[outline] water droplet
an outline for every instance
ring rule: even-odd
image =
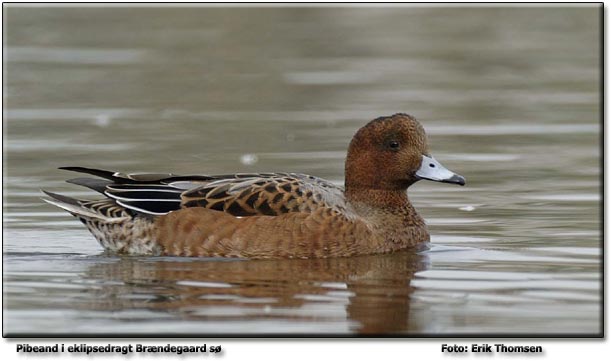
[[[471,211],[475,210],[475,207],[473,206],[462,206],[464,207],[460,207],[459,210],[466,211],[470,212]]]
[[[254,154],[243,154],[240,158],[240,162],[245,165],[252,165],[258,162],[258,156]]]
[[[111,119],[109,115],[107,114],[100,114],[96,116],[94,120],[94,124],[100,127],[102,127],[104,128],[109,126],[111,122]]]

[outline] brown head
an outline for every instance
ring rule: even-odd
[[[407,114],[401,113],[375,119],[357,131],[349,146],[346,163],[345,176],[346,190],[355,189],[404,190],[417,181],[423,179],[465,185],[464,178],[449,171],[440,164],[429,154],[426,135],[423,127],[415,118]]]

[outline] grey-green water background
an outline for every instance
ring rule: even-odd
[[[3,284],[5,333],[216,334],[535,334],[595,334],[601,331],[601,280],[600,25],[600,7],[326,7],[234,7],[21,7],[4,5],[3,160]],[[75,175],[57,170],[59,166],[78,165],[130,172],[218,173],[269,171],[304,172],[342,183],[345,151],[353,133],[372,118],[403,111],[417,116],[428,132],[432,154],[447,167],[467,177],[467,187],[421,182],[410,189],[410,198],[428,222],[432,237],[430,251],[328,260],[229,261],[212,259],[108,257],[78,220],[40,200],[42,188],[82,198],[96,195],[62,181]]]

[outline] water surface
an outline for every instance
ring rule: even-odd
[[[10,6],[4,8],[3,210],[4,332],[8,334],[220,334],[567,335],[592,335],[601,332],[601,183],[599,65],[599,11],[597,7],[501,8],[415,7],[393,8],[172,8],[88,7],[39,8]],[[433,239],[429,251],[325,260],[283,260],[267,261],[107,256],[81,224],[64,212],[40,201],[41,188],[77,197],[95,197],[91,192],[62,182],[73,175],[55,169],[60,166],[77,165],[131,172],[216,173],[271,171],[304,172],[342,184],[345,150],[354,132],[372,118],[405,111],[419,118],[429,134],[431,151],[445,166],[467,177],[467,187],[421,182],[410,189],[410,198],[428,222]]]

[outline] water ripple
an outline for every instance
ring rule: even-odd
[[[110,49],[88,48],[48,47],[21,47],[9,46],[3,48],[3,59],[5,62],[34,63],[60,63],[90,65],[100,64],[109,65],[135,64],[140,63],[149,58],[149,53],[147,50],[135,49]]]

